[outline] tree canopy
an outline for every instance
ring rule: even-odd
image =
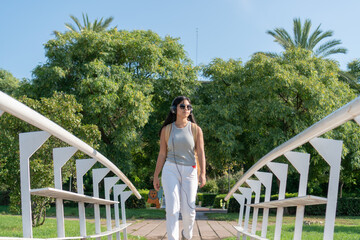
[[[167,36],[163,38],[151,31],[118,31],[114,29],[108,31],[98,32],[94,31],[72,32],[66,32],[49,41],[45,46],[47,62],[36,67],[33,72],[34,77],[29,87],[29,95],[34,98],[47,97],[56,91],[74,95],[83,108],[82,112],[85,123],[98,125],[102,138],[101,151],[127,174],[132,169],[137,170],[142,168],[134,165],[133,157],[149,161],[148,155],[154,157],[154,152],[158,151],[158,143],[153,132],[157,130],[161,123],[165,118],[164,104],[170,105],[172,99],[177,95],[191,93],[196,86],[196,69],[192,65],[178,39]],[[151,154],[145,154],[144,149],[151,146]]]
[[[202,125],[206,139],[205,146],[209,163],[218,170],[226,171],[229,166],[238,170],[243,166],[247,169],[268,152],[293,137],[324,117],[356,97],[348,84],[338,80],[339,67],[332,61],[316,57],[308,50],[298,48],[285,51],[282,56],[273,57],[260,53],[254,55],[249,61],[242,65],[240,61],[230,60],[226,62],[220,59],[216,59],[203,70],[211,79],[210,83],[206,83],[199,89],[201,116]],[[311,177],[319,176],[319,172],[327,168],[315,151],[306,146],[298,150],[311,152],[314,158],[312,170]],[[345,147],[345,153],[343,166],[347,165],[347,161],[354,163],[355,159],[350,160],[345,157],[359,153],[359,143],[352,143]],[[335,131],[326,136],[339,136],[346,139],[345,128],[348,134],[358,132],[357,127],[350,125],[341,130]],[[318,189],[320,182],[327,181],[321,177],[315,181],[311,187],[312,191],[322,191]],[[348,179],[346,173],[341,177]],[[294,174],[293,182],[298,178]],[[355,164],[350,168],[354,171]]]

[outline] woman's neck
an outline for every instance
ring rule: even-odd
[[[184,128],[187,124],[188,122],[187,118],[182,118],[184,119],[176,119],[175,124],[176,127],[179,128]]]

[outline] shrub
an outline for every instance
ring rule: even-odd
[[[135,208],[137,209],[142,208],[146,208],[146,204],[145,204],[146,202],[143,196],[141,199],[138,199],[135,195],[131,195],[126,201],[125,203],[125,207],[128,209]]]
[[[216,196],[217,196],[217,194],[209,193],[202,193],[201,196],[202,206],[207,206],[212,207]]]
[[[225,208],[229,207],[228,206],[227,202],[223,199],[225,198],[227,194],[220,194],[216,196],[214,200],[213,207],[214,208],[222,208],[222,205],[220,204],[225,204]]]
[[[218,184],[217,186],[216,180],[212,179],[206,182],[205,186],[201,188],[201,192],[210,193],[218,193],[219,189]]]
[[[360,216],[360,198],[352,198],[348,197],[350,198],[338,198],[336,215],[339,216]],[[306,206],[305,209],[305,214],[310,215],[324,215],[324,214],[326,210],[326,205],[324,204],[322,205],[318,205]]]

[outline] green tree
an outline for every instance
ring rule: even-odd
[[[10,95],[12,95],[15,91],[20,85],[20,81],[16,78],[9,72],[5,70],[1,69],[0,70],[0,91],[1,91]]]
[[[106,31],[110,24],[113,20],[115,18],[111,17],[107,18],[104,20],[103,18],[99,19],[95,19],[94,22],[91,22],[88,17],[88,15],[83,13],[82,15],[83,21],[83,26],[81,23],[79,19],[73,15],[70,15],[70,17],[74,22],[76,26],[76,28],[73,24],[69,23],[65,23],[66,28],[70,31],[77,32],[81,32],[86,30],[89,31],[93,31],[97,32]],[[55,31],[54,32],[55,35],[59,35],[60,33],[61,32]]]
[[[354,93],[346,83],[338,80],[339,67],[332,61],[313,56],[311,51],[298,48],[287,50],[282,57],[275,58],[269,57],[264,54],[256,54],[245,65],[243,89],[242,93],[246,99],[247,110],[245,115],[246,129],[245,147],[249,155],[247,159],[253,164],[252,159],[257,160],[268,152],[296,135],[356,97]],[[322,174],[327,168],[326,164],[310,146],[306,145],[297,150],[304,151],[312,153],[309,193],[322,193],[327,192],[320,187],[322,183],[327,182],[327,175]],[[358,142],[351,145],[344,145],[343,167],[347,166],[346,161],[358,162],[353,158],[348,158],[352,154],[358,154],[359,150]],[[329,133],[324,136],[343,136],[339,139],[344,139],[348,136],[341,129]],[[343,171],[341,177],[343,181],[348,181],[350,177]],[[347,132],[357,133],[359,129],[350,126]],[[296,180],[298,177],[294,176],[288,179]]]
[[[0,119],[0,191],[10,191],[10,206],[12,211],[20,213],[21,200],[20,195],[19,142],[18,135],[23,132],[38,131],[37,128],[8,114],[4,114]],[[74,97],[61,93],[54,93],[52,97],[48,98],[41,98],[41,100],[34,100],[23,96],[18,100],[61,126],[95,148],[97,148],[100,137],[100,133],[95,125],[87,125],[82,123],[82,116],[80,113],[82,109],[81,105],[77,103]],[[34,189],[48,187],[53,187],[54,181],[52,153],[52,149],[56,147],[64,147],[69,145],[52,136],[30,159],[31,188]],[[36,196],[32,196],[32,202],[33,224],[35,226],[41,225],[45,220],[46,210],[55,199]],[[79,159],[84,158],[83,154],[78,152],[73,159],[66,163],[62,170],[64,183],[71,176],[76,177],[75,168],[75,158]]]
[[[242,139],[244,118],[243,117],[244,106],[246,102],[241,95],[243,78],[243,67],[241,61],[230,59],[228,62],[221,59],[214,59],[211,63],[203,68],[204,76],[212,80],[203,83],[196,93],[198,99],[196,102],[194,112],[198,113],[197,116],[204,133],[205,149],[209,167],[209,172],[212,177],[221,176],[231,170],[241,170],[238,168],[232,169],[238,166],[242,162],[238,159],[243,159],[242,154],[244,147]]]
[[[266,32],[275,38],[275,42],[279,43],[285,50],[298,47],[312,51],[313,51],[316,56],[326,57],[333,54],[341,53],[345,54],[347,51],[347,49],[338,47],[337,46],[341,44],[341,40],[331,40],[321,44],[315,51],[315,47],[323,40],[333,36],[333,31],[329,31],[323,32],[320,28],[321,25],[318,26],[314,32],[310,34],[311,26],[311,20],[306,19],[304,25],[301,24],[301,20],[298,18],[293,19],[293,39],[290,35],[284,28],[276,28],[272,31],[270,30]]]
[[[157,34],[151,31],[119,31],[113,29],[105,32],[84,31],[80,33],[76,32],[66,32],[45,44],[47,63],[36,67],[28,94],[36,99],[42,96],[47,97],[55,91],[62,91],[69,94],[73,94],[83,107],[84,122],[98,125],[102,138],[101,151],[124,171],[128,173],[132,170],[131,177],[139,183],[144,182],[143,178],[148,178],[155,164],[151,165],[155,154],[158,150],[157,132],[168,110],[172,100],[176,95],[192,93],[196,86],[196,70],[188,59],[182,46],[177,39],[169,36],[162,38]]]

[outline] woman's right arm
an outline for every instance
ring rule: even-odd
[[[160,149],[159,154],[157,160],[156,166],[154,174],[154,178],[153,182],[154,188],[157,192],[158,191],[160,190],[160,186],[159,175],[162,169],[166,159],[167,151],[167,144],[165,138],[165,127],[163,127],[161,131],[160,140]]]

